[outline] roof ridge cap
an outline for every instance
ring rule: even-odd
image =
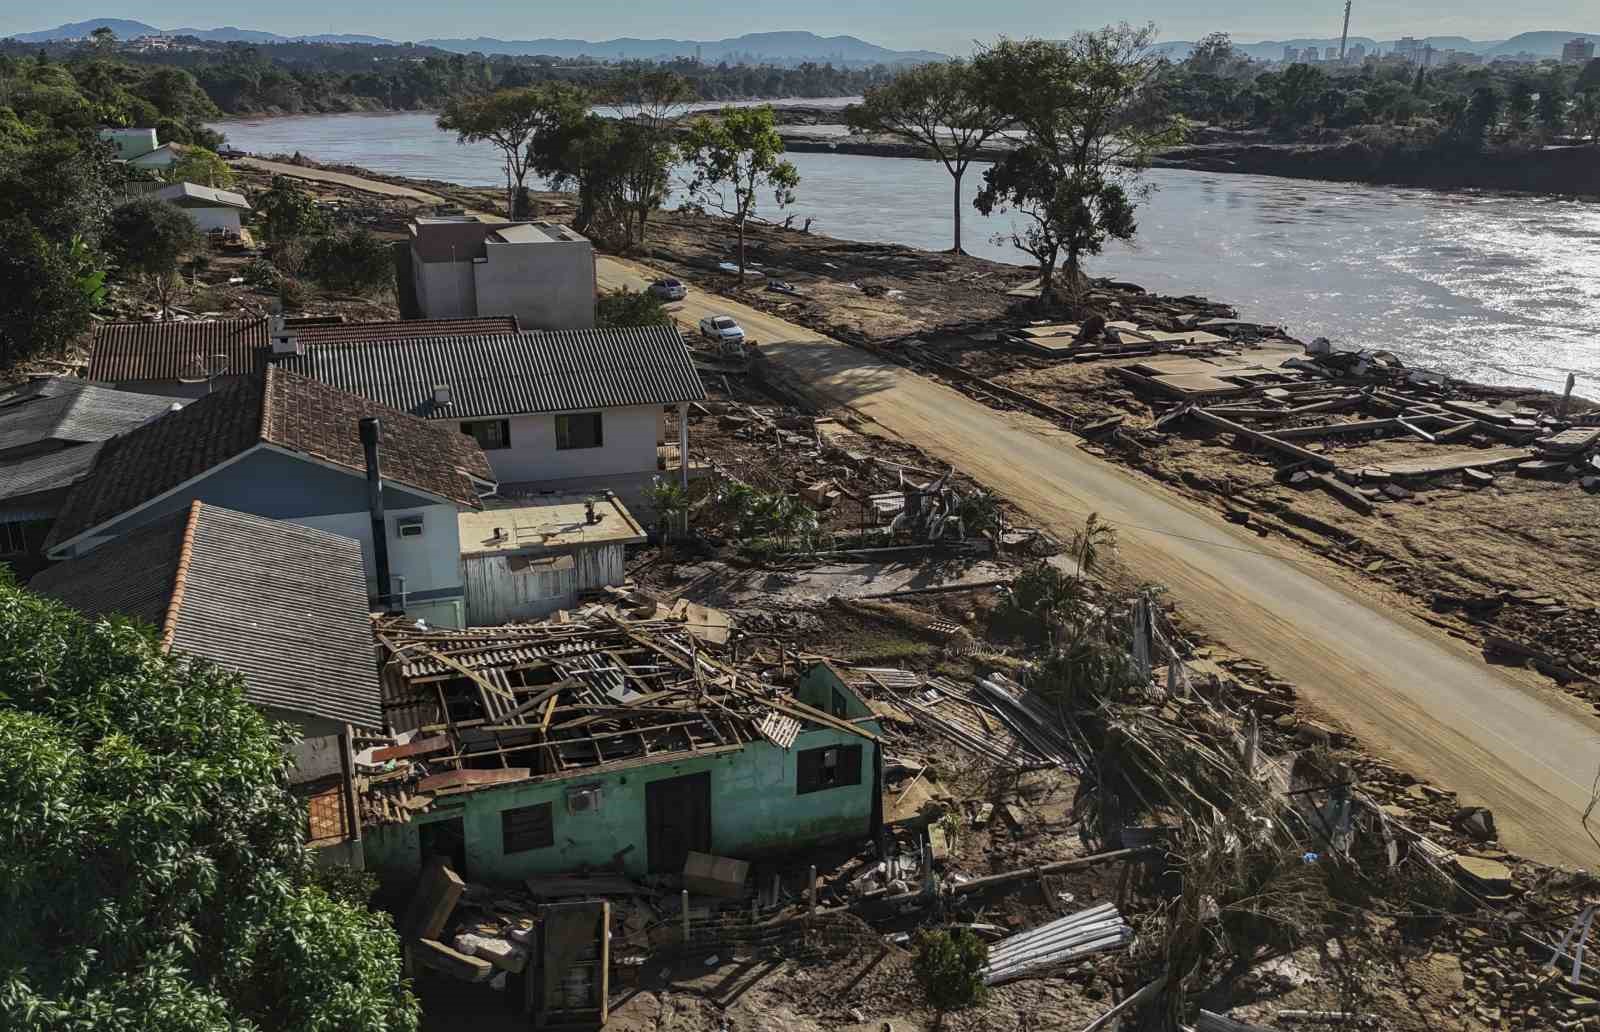
[[[261,394],[261,414],[257,430],[257,440],[270,442],[274,440],[270,435],[271,422],[273,410],[273,390],[278,373],[277,367],[269,363],[263,372]]]
[[[197,499],[192,502],[187,516],[171,593],[163,622],[160,645],[163,652],[170,651],[175,637],[178,618],[184,598],[189,567],[192,555],[195,534],[202,506],[201,501]]]

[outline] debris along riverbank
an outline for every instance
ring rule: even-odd
[[[1496,409],[1483,424],[1529,418],[1517,408],[1554,414],[1561,399],[1548,393],[1468,384],[1397,367],[1392,356],[1330,366],[1325,373],[1291,366],[1304,347],[1278,328],[1237,321],[1228,307],[1199,298],[1158,298],[1127,284],[1096,282],[1087,303],[1106,327],[1040,319],[1029,309],[1028,270],[963,256],[846,242],[765,224],[750,231],[751,260],[797,287],[798,294],[768,292],[758,280],[740,287],[718,270],[730,247],[720,221],[682,212],[662,212],[652,224],[648,258],[657,268],[831,336],[872,348],[997,408],[1027,411],[1087,436],[1089,449],[1129,465],[1263,533],[1295,542],[1386,603],[1409,605],[1445,632],[1484,648],[1493,662],[1536,665],[1588,700],[1599,648],[1592,572],[1600,547],[1585,484],[1595,473],[1571,474],[1572,462],[1521,471],[1551,476],[1498,475],[1488,488],[1472,488],[1463,473],[1392,474],[1382,487],[1376,473],[1340,492],[1341,477],[1324,467],[1290,485],[1273,479],[1280,463],[1222,448],[1232,432],[1194,419],[1156,429],[1156,420],[1177,405],[1194,399],[1284,415],[1222,414],[1242,426],[1286,429],[1298,447],[1356,471],[1445,453],[1534,446],[1502,438],[1514,428],[1454,430],[1432,443],[1395,421],[1371,427],[1342,425],[1403,418],[1428,435],[1439,420],[1408,418],[1405,404],[1375,396],[1351,402],[1341,391],[1369,391],[1394,378],[1408,399],[1467,420],[1444,405],[1478,403]],[[1329,411],[1293,413],[1292,397],[1310,384],[1328,390]],[[570,211],[570,197],[540,194],[538,202],[554,218]],[[486,208],[494,192],[457,189],[451,198]],[[1574,397],[1568,420],[1579,423],[1594,406]],[[1562,457],[1525,456],[1523,462],[1553,462]],[[1316,430],[1319,420],[1342,424],[1332,431]],[[1531,439],[1538,422],[1513,432]],[[1352,511],[1369,501],[1372,513]]]

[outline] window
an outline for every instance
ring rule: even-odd
[[[835,788],[861,784],[862,747],[858,745],[845,746],[831,746],[797,752],[797,795]]]
[[[833,716],[840,718],[846,718],[848,715],[848,702],[845,696],[835,687],[831,693],[831,712]]]
[[[551,847],[554,843],[553,826],[553,808],[551,802],[502,811],[502,853],[509,854]]]
[[[26,523],[18,522],[0,523],[0,554],[18,554],[26,552],[28,548]]]
[[[487,450],[507,449],[511,446],[509,430],[509,420],[480,420],[460,423],[461,432],[474,438],[482,449]]]
[[[424,522],[422,516],[410,516],[396,520],[396,535],[401,538],[412,538],[422,536],[424,531]]]
[[[602,419],[601,412],[560,415],[555,416],[556,440],[557,450],[595,448],[603,446]]]

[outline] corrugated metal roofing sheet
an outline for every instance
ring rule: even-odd
[[[382,727],[380,696],[361,547],[357,541],[315,529],[199,504],[106,544],[84,557],[46,569],[30,586],[90,614],[120,613],[137,616],[171,632],[170,648],[207,659],[245,676],[247,698],[255,704],[372,728]],[[182,566],[182,596],[175,601],[172,592]],[[182,546],[186,538],[192,543],[184,566]]]
[[[137,427],[170,411],[175,401],[171,398],[122,391],[72,378],[54,377],[34,381],[0,397],[0,455],[10,450],[50,441],[81,443],[99,442]]]
[[[333,386],[418,416],[447,419],[585,410],[702,400],[705,392],[682,337],[674,325],[638,328],[579,330],[421,339],[362,345],[326,345],[283,361],[284,367],[303,372]],[[445,407],[434,404],[434,387],[448,383],[451,401]]]
[[[12,462],[0,463],[0,502],[67,487],[88,474],[94,463],[100,447],[99,443],[75,446]]]
[[[252,319],[106,323],[99,326],[90,356],[88,374],[91,379],[118,382],[146,380],[205,379],[208,370],[215,375],[237,376],[261,372],[269,362],[269,323],[265,317]],[[461,319],[341,323],[292,326],[298,339],[306,345],[416,338],[423,336],[448,336],[514,333],[520,329],[514,316]]]

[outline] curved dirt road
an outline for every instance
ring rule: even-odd
[[[1600,760],[1600,722],[1554,691],[1520,684],[1410,617],[1381,609],[1353,593],[1310,554],[1266,542],[1163,490],[1080,450],[1073,437],[1031,416],[990,410],[954,390],[856,349],[723,298],[692,290],[677,315],[688,331],[705,314],[726,313],[736,316],[766,354],[812,391],[865,417],[998,491],[1053,532],[1067,534],[1093,510],[1118,527],[1121,558],[1141,577],[1168,587],[1191,619],[1213,636],[1295,682],[1303,698],[1347,725],[1367,747],[1493,811],[1507,848],[1542,861],[1592,867],[1600,857],[1579,822]],[[605,287],[642,287],[650,271],[620,261],[600,259],[600,280]]]

